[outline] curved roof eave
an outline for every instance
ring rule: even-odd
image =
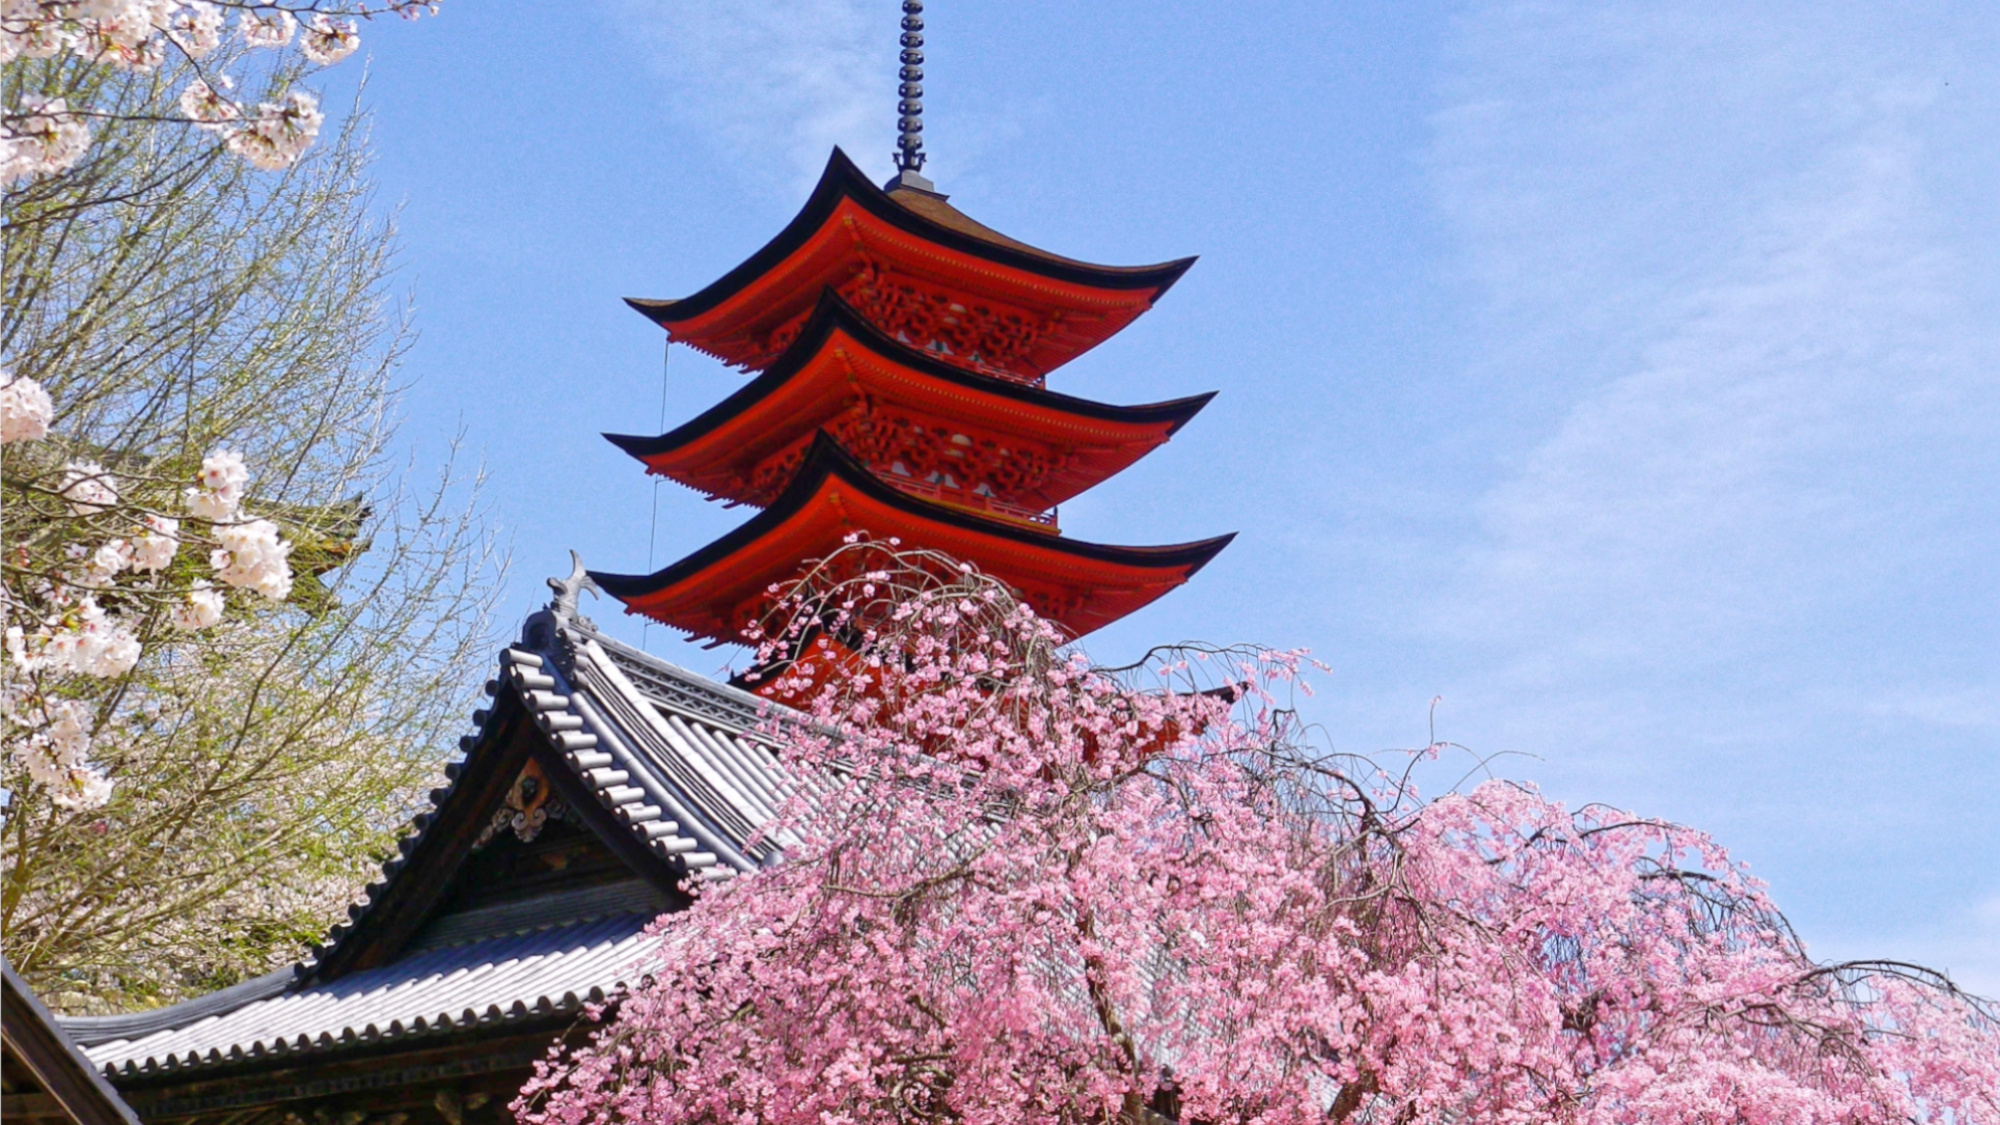
[[[1130,406],[1113,405],[985,375],[950,364],[884,334],[829,288],[823,290],[812,316],[798,338],[768,368],[713,407],[675,429],[654,437],[607,433],[602,436],[638,460],[679,449],[745,413],[797,377],[836,331],[842,331],[884,360],[965,389],[1094,420],[1142,425],[1168,421],[1167,437],[1174,435],[1216,395],[1212,392],[1155,403]]]
[[[940,523],[1079,558],[1146,569],[1183,570],[1182,578],[1192,577],[1234,538],[1234,533],[1188,543],[1151,547],[1113,546],[1063,538],[967,513],[907,494],[882,481],[838,445],[832,437],[822,430],[815,438],[801,466],[781,495],[767,509],[706,546],[648,576],[590,572],[590,576],[605,592],[628,603],[677,584],[726,559],[771,533],[803,509],[831,476],[871,499],[918,520]]]
[[[1155,289],[1155,298],[1171,287],[1197,260],[1193,256],[1150,265],[1124,267],[1099,265],[1066,258],[1023,245],[996,242],[931,218],[901,204],[874,183],[836,146],[820,179],[800,212],[769,242],[716,281],[688,297],[668,300],[626,298],[627,305],[665,327],[711,311],[760,275],[765,274],[811,239],[843,199],[850,199],[876,217],[914,236],[1003,265],[1063,282],[1109,289]]]

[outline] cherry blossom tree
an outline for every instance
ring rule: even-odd
[[[472,485],[420,479],[389,455],[400,360],[410,339],[405,310],[388,286],[394,230],[371,202],[364,115],[352,113],[288,168],[262,171],[217,147],[208,135],[114,115],[79,164],[8,193],[0,308],[0,631],[0,807],[0,928],[10,960],[52,1004],[66,1011],[126,1010],[223,987],[291,961],[342,912],[433,783],[452,730],[476,694],[496,569]],[[152,101],[159,75],[117,69],[94,89],[98,104],[122,110]]]
[[[292,591],[291,548],[272,521],[243,511],[249,472],[240,454],[219,449],[205,456],[187,483],[154,475],[125,477],[94,462],[71,460],[37,466],[17,452],[7,463],[10,534],[0,591],[6,662],[0,685],[0,716],[27,732],[10,742],[31,783],[21,797],[44,795],[60,808],[81,812],[100,808],[110,799],[113,782],[89,760],[95,716],[77,688],[78,680],[115,680],[134,670],[144,649],[138,635],[144,618],[163,618],[177,629],[200,632],[224,617],[226,587],[282,602]],[[54,404],[34,379],[0,372],[0,430],[7,444],[45,439]]]
[[[784,847],[780,864],[701,893],[691,910],[660,919],[644,978],[582,1048],[553,1055],[513,1108],[532,1125],[651,1120],[694,1123],[1041,1122],[1702,1123],[2000,1122],[2000,1034],[1991,1009],[1927,970],[1891,963],[1817,964],[1758,885],[1700,832],[1602,807],[1568,809],[1526,786],[1496,781],[1421,801],[1406,778],[1363,760],[1309,752],[1288,700],[1301,687],[1299,654],[1175,647],[1127,669],[1094,668],[997,582],[937,557],[861,541],[833,555],[799,583],[760,639],[769,687],[801,708],[768,729],[798,788],[772,834]]]
[[[358,50],[360,21],[392,14],[411,19],[436,9],[435,0],[389,0],[348,4],[301,0],[254,2],[229,0],[0,0],[0,63],[10,66],[0,124],[0,187],[65,171],[83,157],[103,123],[139,121],[206,130],[218,145],[261,169],[288,167],[316,138],[324,120],[315,95],[293,85],[304,70],[334,65]],[[154,103],[142,108],[107,106],[94,97],[105,71],[167,75],[173,78]],[[251,100],[236,93],[240,79],[230,71],[256,67],[263,61],[265,97]],[[47,65],[20,69],[37,60]]]
[[[223,619],[226,588],[251,590],[280,603],[291,593],[290,547],[274,522],[241,512],[249,470],[239,452],[211,449],[186,480],[108,468],[98,460],[41,458],[19,446],[46,438],[57,408],[42,380],[10,369],[0,370],[0,445],[11,445],[6,583],[0,594],[8,662],[0,707],[7,721],[34,731],[14,746],[34,785],[64,809],[95,810],[108,800],[113,783],[89,761],[90,733],[83,703],[62,697],[60,686],[77,676],[116,680],[136,666],[141,650],[134,623],[156,617],[188,632],[210,628]],[[64,178],[91,150],[94,134],[109,125],[129,143],[135,130],[181,124],[213,135],[215,145],[266,171],[288,169],[316,139],[325,119],[314,96],[293,86],[306,68],[337,64],[359,48],[358,20],[394,13],[410,19],[437,7],[431,0],[342,5],[152,0],[0,0],[0,63],[8,67],[0,116],[0,187],[7,187],[6,228],[11,241],[32,239],[56,212],[173,188],[203,161],[158,162],[153,182],[96,197],[75,188],[112,178],[96,174]],[[229,96],[237,82],[226,70],[261,54],[276,57],[264,70],[274,100],[251,106]],[[164,83],[119,80],[150,74],[181,84],[172,109],[161,107]],[[131,154],[114,151],[107,163],[129,170]],[[183,544],[210,566],[183,565]]]

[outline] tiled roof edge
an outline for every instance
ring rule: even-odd
[[[316,1037],[301,1034],[294,1039],[280,1038],[245,1046],[237,1045],[224,1052],[219,1048],[160,1058],[152,1055],[141,1061],[128,1061],[121,1067],[107,1063],[104,1074],[116,1078],[158,1075],[267,1058],[279,1058],[386,1042],[428,1034],[433,1035],[575,1013],[590,1005],[618,1001],[619,995],[594,986],[585,993],[567,991],[560,997],[541,996],[533,1004],[517,1000],[505,1009],[494,1003],[482,1011],[468,1007],[459,1013],[439,1012],[435,1018],[417,1017],[410,1021],[392,1020],[386,1028],[371,1023],[359,1030],[344,1027],[339,1035],[324,1031]]]
[[[557,664],[579,638],[594,641],[628,665],[635,664],[681,688],[698,707],[655,700],[643,694],[630,702],[643,706],[661,705],[747,737],[758,738],[756,716],[774,706],[757,696],[701,676],[606,637],[580,619],[544,611],[531,616],[522,636],[535,637],[537,619],[556,626],[543,645],[516,642],[499,652],[499,675],[485,686],[490,697],[512,690],[556,751],[605,808],[655,855],[684,875],[714,881],[759,866],[722,838],[713,839],[698,810],[682,809],[604,715]],[[280,994],[306,980],[353,936],[407,864],[453,792],[470,753],[487,736],[498,708],[490,704],[472,712],[473,731],[459,739],[460,756],[445,764],[445,784],[429,792],[431,810],[413,818],[414,831],[398,840],[398,853],[382,865],[382,874],[348,910],[348,921],[336,926],[295,965],[192,1000],[143,1012],[61,1020],[62,1027],[86,1047],[176,1029]],[[322,1044],[272,1046],[267,1054],[321,1049]],[[193,1060],[161,1064],[164,1070],[198,1064]],[[508,1019],[537,1013],[503,1013]],[[427,1029],[415,1028],[392,1032],[399,1035]],[[119,1074],[139,1073],[128,1065]],[[393,1033],[367,1037],[370,1043]]]
[[[694,673],[599,632],[587,622],[572,622],[565,626],[581,639],[596,643],[621,664],[621,670],[629,678],[634,664],[653,677],[672,682],[677,698],[655,699],[648,697],[647,701],[753,738],[763,738],[761,728],[768,715],[791,717],[790,709],[728,684]]]
[[[488,705],[472,712],[473,732],[461,737],[458,744],[461,756],[447,763],[444,769],[446,783],[428,793],[432,811],[420,814],[411,821],[416,831],[398,839],[398,854],[385,861],[381,868],[383,877],[365,887],[362,899],[348,907],[349,922],[332,926],[325,940],[311,949],[292,971],[296,980],[303,981],[336,952],[347,939],[359,929],[359,924],[382,898],[418,847],[436,818],[436,810],[441,809],[450,797],[472,750],[485,738],[498,707]],[[486,683],[486,693],[497,701],[499,692],[506,689],[508,670],[531,660],[537,667],[545,661],[545,655],[512,644],[500,652],[501,676]]]
[[[177,1004],[139,1012],[103,1016],[57,1017],[57,1022],[79,1045],[90,1046],[121,1039],[134,1039],[187,1025],[210,1016],[226,1014],[250,1003],[282,993],[294,981],[295,969],[285,968]]]

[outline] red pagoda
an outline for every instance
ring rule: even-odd
[[[1042,615],[1079,637],[1139,609],[1191,577],[1233,537],[1162,547],[1107,546],[1062,537],[1055,506],[1115,474],[1172,437],[1213,395],[1140,406],[1115,406],[1053,392],[1044,386],[1049,372],[1108,338],[1152,306],[1193,261],[1113,268],[1060,257],[999,234],[963,215],[921,175],[921,4],[905,3],[899,173],[879,189],[837,148],[802,211],[772,241],[714,283],[686,299],[628,302],[682,343],[755,375],[744,387],[698,417],[660,437],[606,436],[656,473],[716,498],[763,510],[723,538],[648,576],[593,573],[598,585],[636,612],[716,643],[734,642],[771,607],[769,591],[858,532],[946,553],[1006,582]]]

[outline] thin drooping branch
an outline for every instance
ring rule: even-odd
[[[1102,1125],[1173,1118],[1210,1125],[1531,1121],[1650,1125],[1663,1107],[1708,1105],[1715,1120],[1995,1120],[2000,1048],[1991,1011],[1920,971],[1891,965],[1820,966],[1809,959],[1769,899],[1711,840],[1681,826],[1595,806],[1571,813],[1523,785],[1494,781],[1425,800],[1400,766],[1309,749],[1289,703],[1301,656],[1208,645],[1154,649],[1147,661],[1110,671],[1092,665],[999,582],[945,557],[858,538],[808,569],[759,628],[761,688],[804,712],[773,722],[766,736],[801,793],[768,832],[785,843],[780,863],[702,894],[691,911],[672,917],[650,975],[591,1046],[559,1052],[514,1108],[528,1125],[650,1120]]]

